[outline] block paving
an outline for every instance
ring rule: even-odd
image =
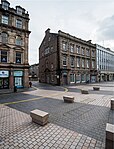
[[[75,103],[64,103],[62,97],[62,93],[59,97],[46,98],[36,101],[32,101],[30,106],[26,109],[26,113],[13,109],[14,104],[9,107],[1,104],[0,107],[0,149],[105,149],[105,131],[107,122],[113,123],[114,113],[110,109],[110,100],[114,95],[110,94],[106,95],[99,91],[92,91],[90,85],[88,87],[90,94],[86,95],[82,95],[79,91],[74,93],[75,87],[70,87],[69,92],[64,94],[75,96]],[[50,115],[49,119],[49,123],[43,127],[37,124],[33,123],[31,118],[29,114],[30,114],[31,106],[36,106],[37,102],[37,109],[43,110],[49,113]],[[19,107],[25,106],[29,103],[19,103]],[[76,87],[77,89],[81,87]],[[84,87],[86,86],[81,86]]]

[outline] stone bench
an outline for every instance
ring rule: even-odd
[[[81,90],[81,93],[84,94],[89,94],[88,90]]]
[[[30,116],[32,117],[32,121],[38,124],[43,126],[48,123],[49,114],[46,112],[36,109],[30,112]]]
[[[93,90],[98,91],[100,90],[100,87],[93,87]]]
[[[112,98],[111,101],[111,110],[114,110],[114,98]]]
[[[64,102],[71,103],[75,102],[74,101],[74,97],[72,96],[63,96]]]
[[[106,136],[105,145],[105,149],[114,149],[114,125],[112,124],[107,123],[106,128]]]

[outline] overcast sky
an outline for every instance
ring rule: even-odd
[[[29,29],[31,32],[29,42],[29,64],[39,63],[39,54],[38,49],[45,34],[45,30],[50,27],[51,31],[57,33],[59,29],[60,30],[82,39],[85,40],[89,40],[91,39],[93,43],[97,43],[101,45],[102,46],[108,47],[112,50],[114,51],[114,0],[8,0],[10,3],[10,7],[14,7],[13,8],[17,5],[19,5],[26,9],[30,15],[30,20]]]

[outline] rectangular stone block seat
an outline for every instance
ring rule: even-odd
[[[38,124],[43,126],[48,123],[49,114],[46,112],[36,109],[30,112],[30,116],[32,117],[32,121]]]
[[[93,90],[97,91],[100,90],[100,87],[93,87]]]
[[[81,90],[81,93],[84,94],[89,94],[88,90]]]
[[[74,101],[74,97],[72,96],[63,96],[64,102],[73,103]]]
[[[111,110],[114,110],[114,98],[112,98],[111,101]]]
[[[114,149],[114,124],[111,124],[107,123],[106,128],[106,138],[105,149]]]

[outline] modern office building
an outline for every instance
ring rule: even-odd
[[[96,43],[97,57],[96,55],[97,61],[97,65],[98,75],[97,80],[100,81],[110,81],[114,80],[114,52],[112,51],[108,48],[103,47],[97,44]]]
[[[10,8],[10,3],[6,0],[1,0],[0,9],[0,89],[13,89],[15,85],[17,88],[28,87],[29,82],[28,71],[29,67],[28,60],[28,48],[29,36],[30,32],[28,28],[29,22],[29,15],[27,11],[26,13],[26,10],[20,6],[16,6],[16,8]]]
[[[96,82],[97,75],[96,64],[96,47],[95,45],[91,43],[91,40],[87,41],[82,40],[67,33],[61,32],[63,31],[58,31],[58,33],[50,33],[50,29],[45,30],[45,36],[39,48],[39,76],[40,82],[43,82],[51,84],[63,85],[68,84],[72,84],[88,82]]]

